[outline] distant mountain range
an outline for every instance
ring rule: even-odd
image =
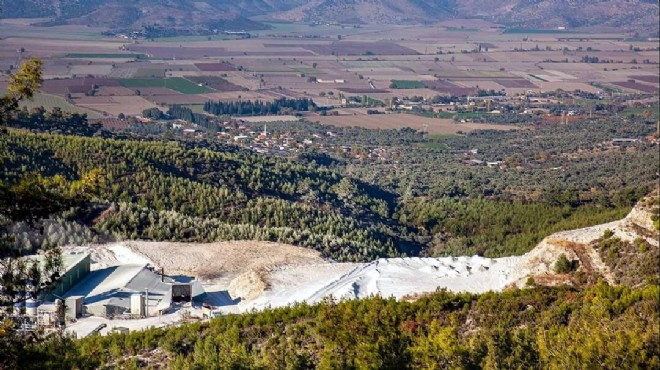
[[[235,0],[76,0],[0,0],[3,18],[52,18],[51,24],[72,24],[95,25],[113,28],[140,28],[144,26],[157,24],[165,28],[184,29],[201,29],[244,30],[264,28],[263,24],[250,18],[257,16],[259,20],[274,19],[323,23],[388,24],[403,24],[428,23],[457,18],[480,18],[517,28],[537,28],[601,26],[644,31],[645,34],[658,32],[658,0],[652,0],[380,0]]]
[[[524,28],[547,28],[564,26],[570,28],[589,26],[601,26],[643,31],[647,34],[651,32],[658,33],[658,0],[485,0],[461,0],[456,2],[458,13],[465,17],[474,16],[494,21],[498,23]]]
[[[297,8],[283,13],[293,16],[289,19],[322,22],[359,23],[423,23],[454,18],[480,18],[513,27],[524,28],[540,28],[601,26],[658,32],[658,0],[652,0],[385,0],[381,1],[365,0],[314,0],[301,9]]]
[[[208,0],[204,1],[184,0],[0,0],[1,7],[3,11],[0,16],[6,18],[52,18],[44,25],[73,24],[107,27],[111,29],[130,29],[139,30],[147,26],[157,25],[161,28],[172,30],[185,30],[196,33],[212,30],[250,30],[266,28],[265,24],[249,20],[251,16],[287,10],[301,4],[294,1],[277,1],[273,2],[261,0]]]

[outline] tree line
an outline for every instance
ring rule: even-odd
[[[261,100],[246,100],[226,102],[218,101],[209,101],[205,103],[203,109],[207,112],[216,115],[241,115],[245,116],[264,115],[275,115],[285,113],[290,113],[310,111],[316,109],[316,105],[311,99],[305,98],[292,99],[286,98],[280,98],[270,102],[265,102]]]

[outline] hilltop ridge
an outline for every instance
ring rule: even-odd
[[[658,32],[658,2],[646,0],[585,0],[565,1],[495,0],[486,2],[478,0],[457,1],[453,0],[386,0],[382,1],[358,0],[314,0],[310,2],[274,0],[244,0],[240,1],[212,0],[203,1],[141,0],[130,2],[119,0],[60,0],[20,0],[14,1],[0,0],[5,18],[52,18],[47,24],[79,24],[112,28],[139,28],[156,25],[182,30],[247,30],[265,28],[265,24],[250,18],[257,16],[261,20],[283,20],[301,22],[354,24],[410,24],[431,23],[451,19],[478,18],[516,28],[551,28],[610,27],[653,34]]]

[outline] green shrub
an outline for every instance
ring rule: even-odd
[[[536,285],[536,283],[533,277],[531,276],[529,276],[526,281],[526,286],[529,287],[535,287]]]
[[[566,255],[562,253],[559,257],[555,263],[554,268],[554,272],[560,274],[570,273],[576,269],[578,265],[578,261],[572,261],[568,259]]]

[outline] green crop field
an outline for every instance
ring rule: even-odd
[[[450,119],[454,117],[454,114],[449,112],[448,112],[443,111],[436,114],[437,118]]]
[[[198,104],[190,104],[186,105],[182,105],[192,110],[195,113],[206,114],[206,113],[203,108],[204,108],[204,105]]]
[[[508,28],[502,33],[509,34],[564,34],[577,33],[574,31],[555,29],[535,29],[513,28]]]
[[[380,105],[384,105],[384,101],[367,96],[366,97],[366,103],[369,105],[377,106]]]
[[[65,58],[86,59],[104,58],[113,59],[146,59],[146,55],[142,54],[118,53],[69,53],[64,55]]]
[[[200,86],[195,83],[183,78],[176,78],[171,78],[165,79],[165,87],[175,90],[184,94],[199,94],[212,92],[216,90],[214,90],[208,87],[204,86]]]
[[[414,114],[430,118],[434,118],[449,119],[453,118],[456,115],[452,113],[443,111],[438,113],[437,113],[430,111],[420,111],[422,112],[418,112],[414,113]]]
[[[121,85],[128,88],[163,87],[171,89],[184,94],[199,94],[213,92],[214,90],[208,87],[199,85],[184,78],[178,77],[172,78],[140,78],[124,79],[120,80]]]
[[[460,120],[461,119],[472,119],[481,117],[481,116],[489,114],[490,113],[482,112],[461,112],[456,114],[456,118]]]
[[[60,108],[63,112],[72,113],[87,114],[88,118],[102,118],[101,114],[97,112],[79,107],[68,102],[63,97],[37,92],[32,99],[21,102],[20,106],[29,109],[40,107],[42,107],[48,111],[50,111],[54,108]]]
[[[426,86],[422,81],[412,80],[392,80],[390,87],[396,89],[412,89],[425,88]]]

